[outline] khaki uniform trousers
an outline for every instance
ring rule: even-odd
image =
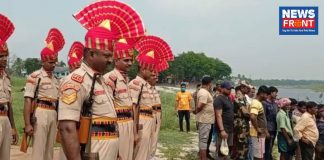
[[[7,116],[0,116],[0,160],[9,160],[10,158],[10,150],[12,138],[11,133],[11,127],[9,119]]]
[[[98,152],[100,160],[104,160],[109,159],[113,160],[117,159],[118,153],[117,144],[118,146],[118,138],[110,140],[92,140],[92,145],[91,149],[93,153]],[[67,159],[64,152],[62,147],[60,148],[59,157],[60,159],[58,160],[67,160]],[[131,148],[133,148],[133,145],[131,145]],[[132,154],[131,157],[132,159]],[[125,160],[127,160],[126,158]]]
[[[123,160],[131,160],[133,159],[134,141],[134,125],[133,120],[128,120],[130,121],[122,122],[118,122],[119,136],[119,155],[122,159]]]
[[[34,127],[33,145],[32,158],[34,160],[52,160],[53,158],[53,153],[56,134],[57,128],[57,114],[55,110],[44,109],[42,108],[37,108],[35,112],[35,116],[37,119],[36,123]]]
[[[113,138],[115,139],[103,140],[91,140],[91,152],[94,153],[98,152],[99,154],[99,160],[117,160],[118,154],[119,139],[117,138]]]
[[[135,160],[149,160],[150,158],[151,152],[152,131],[155,122],[153,118],[152,117],[140,116],[140,120],[139,123],[143,125],[143,129],[139,131],[139,137],[140,139],[138,144],[135,149],[137,151],[136,153]]]

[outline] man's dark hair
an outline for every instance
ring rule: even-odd
[[[89,48],[84,47],[83,52],[83,57],[87,57],[89,52],[90,52],[91,49]]]
[[[314,101],[310,101],[306,103],[306,109],[309,109],[317,106],[317,103],[313,102]]]
[[[197,88],[201,87],[201,84],[197,84],[196,87]]]
[[[215,87],[217,86],[213,87],[213,92],[216,92],[217,91],[217,87]]]
[[[260,86],[258,90],[257,95],[264,94],[269,94],[269,88],[267,86],[263,85],[261,86]]]
[[[306,106],[306,102],[304,101],[299,101],[297,105],[299,106],[297,107],[301,107]]]
[[[276,87],[272,86],[269,87],[269,92],[270,94],[274,92],[278,92],[278,89]]]
[[[202,85],[206,85],[210,84],[213,80],[213,78],[209,76],[204,76],[202,79]]]
[[[323,108],[324,108],[324,104],[318,104],[318,110],[319,110]]]
[[[292,98],[289,98],[291,102],[291,105],[297,105],[297,103],[298,103],[296,99]]]
[[[240,91],[241,91],[241,86],[242,88],[241,84],[240,86],[235,87],[235,92]]]

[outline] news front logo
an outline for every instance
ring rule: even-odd
[[[318,7],[313,7],[309,6],[305,7],[291,7],[286,6],[282,7],[279,7],[279,34],[282,35],[318,35]]]

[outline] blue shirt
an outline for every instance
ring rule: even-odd
[[[317,144],[319,144],[324,145],[324,121],[317,120],[317,126],[319,133],[319,138]]]
[[[277,129],[276,117],[278,109],[278,108],[277,104],[273,101],[273,102],[267,100],[262,102],[265,112],[265,114],[267,121],[267,128],[269,132],[272,131],[276,131]]]

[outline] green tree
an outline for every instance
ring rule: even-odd
[[[40,60],[37,58],[27,58],[25,61],[24,66],[27,72],[27,74],[30,74],[36,70],[39,70],[37,69],[41,68],[42,64]]]
[[[185,52],[176,56],[174,62],[170,62],[170,69],[160,74],[160,78],[164,79],[166,76],[170,75],[174,75],[176,81],[188,80],[191,81],[199,81],[201,77],[205,75],[209,75],[213,77],[213,78],[217,80],[222,79],[228,79],[232,71],[229,65],[216,58],[208,57],[203,53],[196,53],[192,51],[188,51],[190,52]]]
[[[12,68],[11,66],[12,73],[13,75],[18,76],[22,76],[22,72],[24,69],[24,61],[20,58],[18,57],[13,63]]]

